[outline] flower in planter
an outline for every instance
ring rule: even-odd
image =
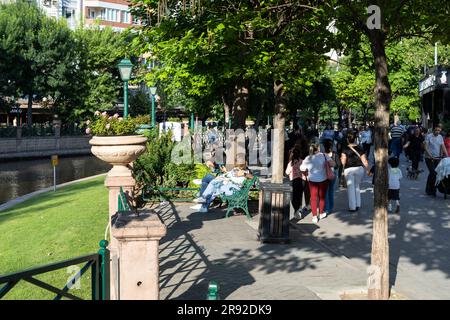
[[[141,116],[136,118],[128,117],[125,119],[121,117],[117,113],[110,117],[107,112],[96,111],[94,114],[94,118],[85,122],[86,128],[86,134],[92,134],[96,136],[118,136],[135,135],[137,130],[140,125],[144,123],[148,123],[148,117],[143,117]]]

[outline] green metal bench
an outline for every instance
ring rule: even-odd
[[[244,183],[241,189],[234,191],[232,195],[226,196],[228,195],[222,195],[220,196],[222,200],[227,202],[227,207],[226,218],[228,218],[230,213],[234,209],[241,209],[245,212],[247,219],[251,219],[248,209],[248,203],[250,191],[255,190],[253,189],[259,190],[259,180],[257,176],[255,176],[249,180],[247,179]],[[255,188],[252,187],[255,186]]]

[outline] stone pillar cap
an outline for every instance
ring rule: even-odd
[[[157,214],[148,210],[140,211],[137,214],[131,213],[127,211],[118,212],[118,217],[112,227],[112,236],[120,241],[128,240],[129,241],[158,240],[165,236],[167,231],[166,226],[161,221]]]

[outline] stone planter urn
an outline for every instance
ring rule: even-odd
[[[93,136],[89,142],[92,146],[91,151],[96,157],[114,166],[109,172],[105,180],[105,185],[109,190],[109,210],[110,224],[113,216],[118,212],[118,198],[121,188],[129,197],[133,192],[136,182],[132,175],[130,164],[145,152],[147,139],[144,135],[132,135],[130,136]],[[110,283],[111,299],[115,300],[119,299],[119,273],[117,268],[119,259],[119,245],[118,240],[111,235],[111,241],[109,246],[111,263]]]
[[[133,135],[129,136],[93,136],[89,142],[92,146],[91,151],[96,157],[114,166],[109,172],[107,176],[114,176],[118,177],[123,176],[131,176],[131,171],[128,165],[145,152],[147,139],[144,135]]]

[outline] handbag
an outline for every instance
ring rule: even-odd
[[[328,181],[329,180],[333,180],[335,179],[335,175],[334,172],[331,167],[325,155],[326,154],[323,154],[325,159],[325,167]]]

